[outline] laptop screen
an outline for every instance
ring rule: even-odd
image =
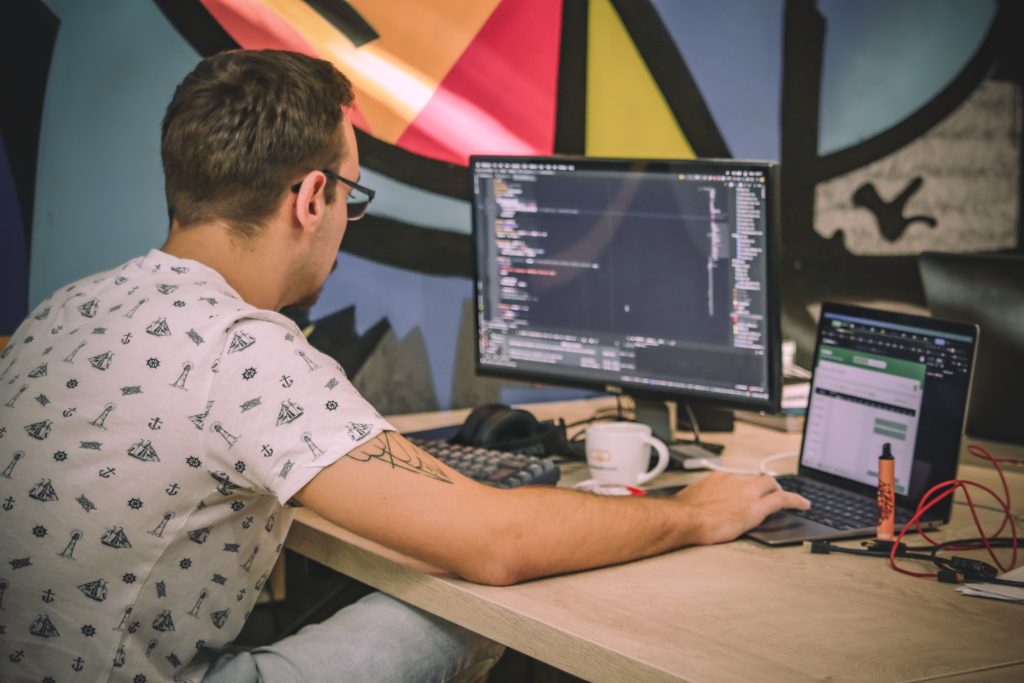
[[[863,308],[828,304],[822,308],[800,466],[873,488],[877,485],[877,463],[885,443],[889,443],[895,458],[895,487],[898,495],[916,501],[933,484],[953,477],[956,469],[977,334],[973,326]]]

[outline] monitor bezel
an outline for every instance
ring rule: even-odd
[[[776,412],[780,409],[782,388],[780,283],[778,265],[781,246],[780,223],[780,164],[775,161],[723,159],[672,159],[593,157],[566,155],[471,155],[468,161],[474,294],[472,315],[474,323],[474,362],[476,374],[481,376],[588,390],[649,400],[664,400],[726,408]],[[765,240],[767,307],[766,341],[768,372],[768,397],[764,399],[722,395],[706,392],[611,381],[552,375],[515,368],[498,367],[482,363],[479,340],[481,332],[479,304],[483,293],[479,259],[480,228],[475,203],[476,164],[480,162],[557,163],[574,163],[596,168],[606,168],[692,172],[731,169],[751,169],[763,171],[766,178]]]

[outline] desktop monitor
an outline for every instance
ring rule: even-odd
[[[632,395],[645,409],[669,401],[777,411],[780,397],[779,305],[774,262],[777,242],[778,168],[775,163],[731,160],[652,160],[557,157],[474,156],[470,160],[476,288],[476,366],[478,374]]]

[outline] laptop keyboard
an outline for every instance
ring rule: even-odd
[[[877,525],[878,514],[876,501],[832,486],[797,476],[783,476],[776,479],[784,490],[798,493],[811,501],[812,507],[808,510],[789,510],[790,513],[841,531],[853,529],[870,528]],[[905,524],[912,516],[910,512],[902,507],[895,510],[895,524],[899,526]]]

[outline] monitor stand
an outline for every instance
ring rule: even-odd
[[[676,415],[677,407],[676,402],[644,399],[634,399],[636,420],[651,426],[653,435],[664,441],[674,459],[679,460],[707,458],[719,458],[724,450],[724,445],[706,442],[701,439],[699,426],[691,408],[688,404],[683,404],[695,434],[693,440],[678,440],[674,438],[674,430],[677,423]]]

